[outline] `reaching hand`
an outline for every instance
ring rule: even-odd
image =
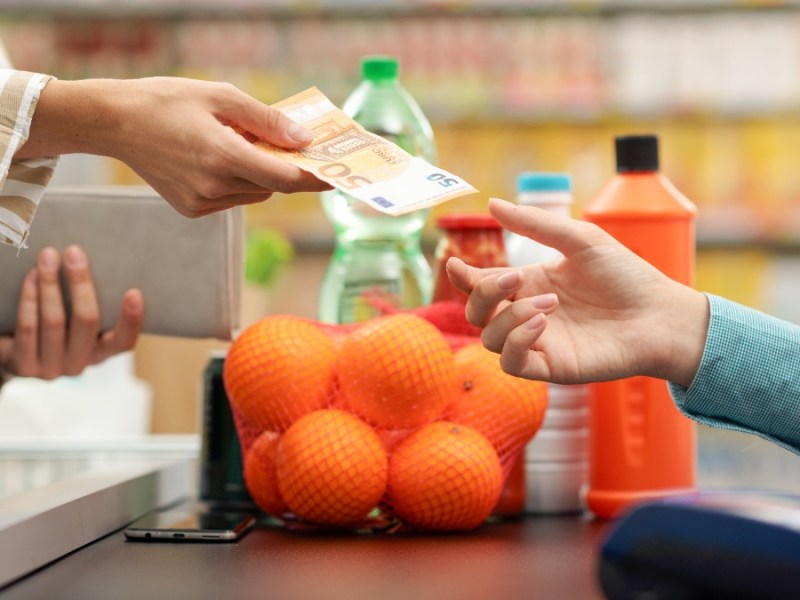
[[[133,348],[141,328],[143,313],[143,300],[140,290],[129,290],[122,299],[120,315],[113,329],[99,334],[100,313],[86,254],[78,246],[70,246],[64,250],[64,268],[70,288],[71,317],[67,321],[60,280],[60,256],[54,248],[44,248],[38,256],[37,265],[25,278],[20,298],[16,330],[14,336],[0,336],[0,373],[39,378],[50,380],[62,375],[78,375],[88,366],[98,363],[113,355]]]
[[[237,205],[263,201],[274,192],[323,191],[331,187],[311,174],[259,150],[233,127],[279,146],[292,149],[301,148],[312,140],[312,133],[292,121],[278,110],[260,102],[231,85],[173,77],[154,77],[128,80],[109,80],[51,81],[43,90],[32,121],[30,137],[14,157],[20,159],[79,152],[109,156],[125,162],[184,216],[196,217]]]
[[[455,258],[447,262],[447,269],[451,282],[469,296],[466,312],[470,323],[483,328],[482,341],[487,348],[501,355],[500,359],[503,370],[518,376],[567,384],[607,380],[636,375],[659,377],[689,386],[697,369],[705,341],[708,319],[707,300],[703,295],[668,278],[595,225],[562,217],[531,207],[521,207],[493,198],[489,203],[490,212],[507,229],[559,250],[564,257],[554,262],[530,265],[523,268],[476,269]]]

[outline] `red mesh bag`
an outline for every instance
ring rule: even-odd
[[[224,363],[224,380],[243,450],[245,480],[252,498],[267,513],[294,527],[380,528],[431,531],[463,531],[475,528],[486,520],[497,502],[511,465],[541,425],[546,405],[546,384],[510,376],[500,369],[498,357],[481,346],[477,330],[465,321],[463,303],[443,301],[413,312],[395,312],[384,306],[384,315],[356,325],[332,326],[289,315],[271,315],[245,329],[230,347]]]

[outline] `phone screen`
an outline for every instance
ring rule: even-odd
[[[127,538],[144,540],[232,541],[237,539],[254,525],[255,519],[251,514],[243,513],[210,511],[202,509],[171,509],[149,513],[136,521],[124,531]]]

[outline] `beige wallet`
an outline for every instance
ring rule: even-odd
[[[61,251],[70,244],[79,244],[87,252],[101,310],[101,330],[112,328],[118,317],[124,291],[135,287],[142,291],[145,303],[143,332],[158,335],[231,340],[239,328],[243,263],[244,209],[239,207],[194,219],[181,216],[151,188],[121,186],[53,189],[47,191],[32,223],[26,250],[0,244],[0,334],[12,333],[15,327],[18,303],[23,277],[34,266],[39,249],[50,245]],[[68,287],[64,279],[65,303],[69,311]]]

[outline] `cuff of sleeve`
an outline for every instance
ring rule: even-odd
[[[24,247],[36,209],[58,161],[58,157],[45,157],[17,162],[14,158],[17,151],[28,139],[32,120],[42,90],[55,77],[36,73],[31,73],[9,69],[0,69],[0,76],[7,84],[2,90],[17,99],[18,107],[11,116],[5,115],[8,127],[0,138],[3,143],[0,165],[0,243],[10,244],[20,248]]]
[[[679,410],[685,415],[704,425],[739,431],[758,436],[788,450],[800,454],[800,424],[797,419],[800,409],[795,382],[799,375],[796,361],[787,361],[787,356],[795,355],[800,344],[800,328],[716,296],[707,294],[710,307],[709,329],[700,366],[694,380],[689,388],[670,382],[669,390]]]
[[[58,162],[59,156],[50,158],[33,159],[17,162],[11,165],[8,178],[0,184],[0,244],[9,244],[19,248],[26,248],[26,241],[37,210]]]

